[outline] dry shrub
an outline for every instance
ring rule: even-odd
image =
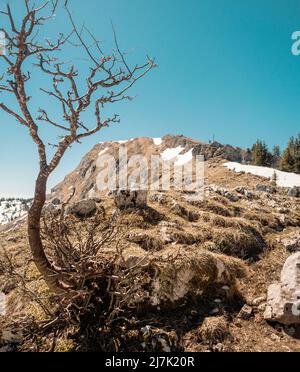
[[[275,230],[281,230],[283,226],[281,221],[272,213],[267,213],[262,211],[258,211],[254,212],[249,211],[243,214],[243,218],[248,219],[248,220],[258,222],[261,226],[266,227],[268,227]]]
[[[212,234],[213,238],[212,240],[215,245],[215,251],[225,254],[236,256],[240,258],[248,258],[255,257],[262,252],[266,245],[264,240],[261,234],[258,230],[253,227],[245,225],[241,225],[240,228],[230,228],[214,229]]]
[[[227,322],[225,318],[221,316],[222,317],[207,317],[199,328],[198,333],[199,341],[210,345],[211,346],[215,344],[220,343],[226,340],[230,334]]]
[[[139,245],[146,251],[150,251],[154,252],[157,251],[162,250],[164,246],[162,241],[159,237],[150,235],[149,233],[141,232],[130,232],[127,237],[128,241]]]
[[[211,199],[210,200],[200,201],[191,201],[190,203],[194,206],[198,208],[203,211],[206,211],[211,212],[217,215],[220,215],[226,217],[232,217],[236,216],[236,212],[235,208],[232,207],[227,205],[225,206],[222,204],[218,202]]]

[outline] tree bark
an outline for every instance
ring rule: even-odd
[[[55,293],[59,293],[63,292],[63,288],[59,283],[59,275],[52,267],[45,253],[41,237],[41,220],[42,210],[45,204],[46,198],[46,189],[48,177],[41,170],[36,181],[35,192],[34,198],[32,206],[29,211],[28,216],[28,231],[29,243],[33,258],[39,272],[43,275],[44,279],[48,286],[50,290],[54,291]]]

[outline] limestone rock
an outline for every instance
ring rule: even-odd
[[[289,257],[286,262],[282,270],[280,283],[272,284],[268,290],[268,300],[264,316],[265,320],[278,322],[285,325],[300,324],[300,252]]]
[[[256,190],[262,192],[264,192],[268,194],[272,194],[276,193],[276,187],[268,185],[262,184],[257,184],[256,186]]]
[[[245,304],[238,315],[238,318],[244,320],[249,320],[253,314],[253,312],[252,307],[246,304],[246,306]]]
[[[255,194],[250,190],[247,188],[243,186],[241,187],[239,187],[235,188],[235,191],[239,194],[245,196],[247,199],[252,200],[255,198]]]
[[[295,187],[290,188],[288,192],[288,196],[295,197],[300,197],[300,187],[299,187],[293,186]]]
[[[55,206],[57,206],[61,204],[62,203],[60,199],[57,197],[55,197],[55,198],[51,200],[51,203]]]
[[[226,189],[222,187],[220,187],[216,185],[210,185],[209,184],[208,189],[210,192],[214,192],[224,197],[233,202],[236,202],[240,200],[240,199],[239,195],[233,193]]]
[[[290,252],[295,252],[300,249],[300,233],[296,233],[294,234],[289,236],[281,240],[281,242],[286,249]]]
[[[147,205],[148,196],[148,192],[145,190],[118,190],[114,192],[114,199],[116,206],[120,209],[141,208],[145,208]]]
[[[68,214],[72,214],[80,218],[88,217],[95,213],[96,209],[97,209],[96,202],[92,199],[86,199],[79,201],[79,202],[72,205],[68,210]]]

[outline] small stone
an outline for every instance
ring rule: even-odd
[[[238,313],[238,318],[242,319],[243,320],[249,320],[253,314],[253,312],[252,308],[248,305],[244,305],[239,314]]]
[[[294,337],[296,333],[296,331],[294,327],[288,327],[290,328],[286,328],[286,332],[290,337]]]
[[[57,197],[51,200],[52,205],[58,206],[59,205],[62,203],[60,199]]]
[[[259,297],[253,300],[252,303],[253,306],[258,306],[264,302],[266,301],[266,296],[261,296],[263,297]]]
[[[213,351],[219,353],[224,352],[224,345],[220,343],[216,344],[213,348]]]
[[[211,315],[215,315],[219,313],[219,309],[217,308],[213,309],[210,313]]]
[[[277,342],[280,341],[281,338],[279,338],[281,337],[275,334],[272,334],[271,337],[270,337],[273,342]]]
[[[0,347],[0,353],[9,353],[13,351],[13,348],[11,346],[7,345],[6,346]]]
[[[265,312],[266,308],[266,303],[264,303],[260,305],[256,308],[260,311],[263,312]]]

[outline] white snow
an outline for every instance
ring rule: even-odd
[[[178,156],[184,149],[184,148],[180,146],[176,148],[169,148],[164,151],[161,153],[161,157],[163,161],[169,161],[174,159],[178,157]]]
[[[177,160],[175,162],[175,166],[182,166],[190,162],[193,158],[193,149],[189,150],[189,151],[182,155],[178,155]]]
[[[128,143],[130,141],[128,140],[121,140],[119,141],[114,141],[115,143],[124,144]]]
[[[161,145],[163,141],[162,138],[153,138],[154,145],[159,146]]]
[[[224,164],[225,167],[238,173],[243,172],[253,174],[261,177],[265,177],[270,179],[274,178],[273,177],[275,171],[277,175],[277,185],[280,187],[288,187],[288,188],[296,186],[300,186],[300,175],[298,174],[280,171],[272,168],[267,167],[263,167],[248,165],[233,162],[229,162]]]
[[[185,150],[184,147],[178,146],[180,147],[174,148],[169,148],[162,152],[161,157],[163,161],[169,161],[173,160],[175,166],[182,166],[186,164],[192,160],[193,158],[193,149],[191,149],[187,152],[183,154],[180,154]]]
[[[132,140],[132,139],[130,140],[123,140],[113,141],[99,142],[99,144],[103,145],[102,144],[116,143],[121,144],[125,144]]]
[[[31,201],[30,200],[18,199],[11,198],[7,199],[2,198],[1,200],[0,198],[0,225],[2,225],[13,221],[16,219],[26,216],[31,203]]]

